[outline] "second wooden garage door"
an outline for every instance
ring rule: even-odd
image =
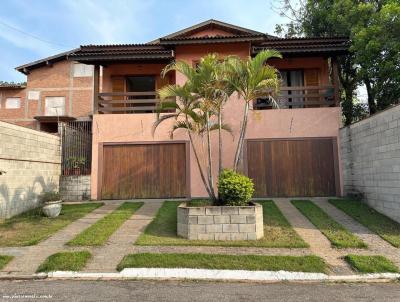
[[[187,163],[185,143],[161,143],[161,144],[105,145],[103,148],[102,182],[101,193],[103,199],[121,199],[144,198],[164,198],[187,197],[187,192],[186,171]]]
[[[253,179],[255,186],[255,197],[269,197],[320,196],[336,196],[334,145],[337,143],[331,138],[319,138],[317,139],[281,140],[251,140],[247,142],[247,157],[248,173],[249,177]]]

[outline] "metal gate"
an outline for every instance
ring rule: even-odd
[[[61,126],[62,156],[62,175],[90,175],[91,173],[92,140],[92,121],[71,121],[73,122],[62,123]]]

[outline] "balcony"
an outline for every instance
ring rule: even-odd
[[[98,112],[103,114],[116,113],[154,113],[160,100],[157,98],[157,94],[154,90],[150,92],[125,92],[99,93],[98,104]]]
[[[273,97],[281,109],[325,107],[334,107],[339,105],[338,102],[337,92],[334,86],[330,85],[324,86],[306,86],[284,87],[280,87],[280,95],[270,96],[262,99],[258,99],[254,104],[253,108],[256,110],[261,110],[274,109],[269,98]]]

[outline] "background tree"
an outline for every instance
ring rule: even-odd
[[[398,103],[400,97],[399,88],[400,84],[399,73],[399,53],[400,41],[399,28],[400,24],[399,17],[400,2],[396,0],[304,0],[298,1],[282,0],[279,9],[282,15],[289,18],[289,23],[278,25],[275,30],[279,35],[292,36],[320,37],[331,36],[346,36],[350,38],[350,54],[338,58],[339,68],[339,75],[342,86],[342,106],[346,124],[351,124],[355,111],[353,100],[355,99],[357,86],[362,83],[366,86],[368,98],[368,109],[371,114],[392,104]]]

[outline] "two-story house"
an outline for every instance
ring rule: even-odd
[[[163,68],[174,60],[184,60],[192,64],[208,53],[217,53],[222,56],[233,55],[244,57],[253,56],[263,49],[275,49],[282,53],[284,59],[274,59],[267,62],[280,70],[282,78],[281,92],[277,98],[281,108],[272,110],[267,102],[261,99],[252,104],[244,153],[244,172],[254,179],[257,197],[276,196],[326,196],[341,195],[342,191],[338,149],[338,135],[341,122],[341,112],[339,104],[339,84],[336,58],[347,51],[347,38],[279,38],[259,32],[214,20],[210,20],[144,44],[106,45],[86,45],[65,54],[65,58],[56,62],[41,60],[37,69],[33,62],[17,69],[28,74],[27,88],[18,88],[40,100],[23,99],[28,104],[23,111],[26,119],[35,119],[42,125],[46,122],[55,122],[92,115],[93,130],[91,184],[91,198],[96,199],[156,198],[197,197],[206,195],[186,134],[180,131],[171,141],[168,124],[163,125],[153,136],[152,127],[156,118],[157,90],[165,84],[184,83],[185,79],[180,73],[170,73],[167,78],[162,78],[160,74]],[[233,96],[225,106],[225,122],[231,125],[235,139],[228,135],[224,137],[225,148],[223,162],[225,168],[232,165],[235,142],[238,137],[240,115],[243,109],[242,103]],[[52,112],[60,105],[63,109],[62,114],[46,114],[46,107]],[[56,73],[57,67],[69,64],[68,72]],[[29,108],[36,105],[34,115]],[[40,106],[43,111],[39,114],[35,111]]]

